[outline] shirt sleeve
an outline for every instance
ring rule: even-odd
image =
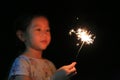
[[[63,70],[57,70],[55,74],[49,79],[52,80],[68,80],[67,75],[66,77],[66,72]]]
[[[16,59],[13,64],[10,71],[9,75],[9,79],[11,76],[19,75],[22,75],[29,76],[29,72],[30,68],[29,70],[29,65],[28,61],[23,58],[20,57],[16,58]]]

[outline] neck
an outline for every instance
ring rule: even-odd
[[[25,52],[24,51],[24,55],[29,57],[41,59],[42,57],[42,53],[43,51],[42,50],[38,50],[31,48],[27,48]]]

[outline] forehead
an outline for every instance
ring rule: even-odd
[[[38,16],[40,17],[36,17],[32,19],[30,25],[29,24],[30,27],[29,28],[39,27],[43,28],[41,27],[48,28],[49,27],[49,23],[47,18],[43,16]]]
[[[31,22],[32,24],[36,23],[36,24],[40,23],[47,24],[49,23],[47,18],[43,16],[38,16],[40,17],[35,17]]]

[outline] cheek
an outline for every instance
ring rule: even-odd
[[[30,35],[28,38],[28,41],[31,45],[33,43],[38,42],[38,38],[34,35]]]
[[[40,37],[38,36],[33,35],[33,36],[30,37],[32,43],[33,42],[39,42],[40,41]]]
[[[49,44],[51,41],[51,35],[49,35],[48,38]]]

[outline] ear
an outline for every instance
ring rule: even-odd
[[[16,32],[17,37],[23,42],[25,41],[25,33],[23,31],[19,30]]]

